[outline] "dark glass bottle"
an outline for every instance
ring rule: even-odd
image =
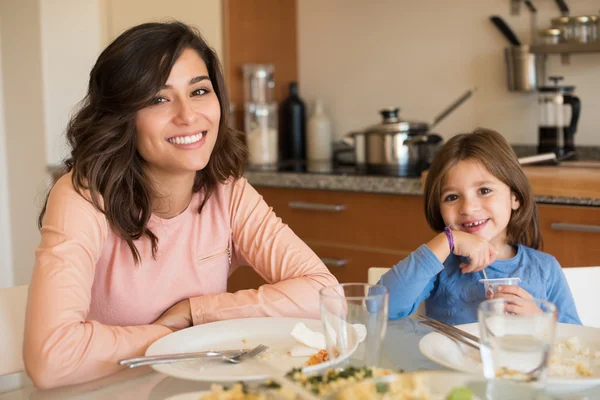
[[[280,160],[285,163],[304,161],[306,158],[306,135],[305,104],[299,96],[297,82],[291,82],[289,85],[290,93],[288,97],[284,100],[281,106],[279,138],[280,146]]]

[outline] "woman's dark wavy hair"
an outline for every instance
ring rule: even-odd
[[[514,152],[504,137],[497,132],[480,128],[469,134],[460,134],[451,138],[435,156],[426,179],[425,188],[425,212],[428,223],[433,230],[441,232],[445,226],[440,210],[441,195],[448,173],[458,162],[466,160],[479,162],[493,175],[502,182],[507,185],[520,203],[520,207],[512,212],[507,228],[507,238],[510,245],[521,244],[538,250],[542,245],[542,238],[538,214],[529,180],[522,169]]]
[[[66,135],[71,148],[70,157],[64,161],[65,172],[72,171],[72,183],[79,194],[83,196],[82,190],[89,190],[91,203],[105,215],[113,230],[127,242],[136,264],[140,263],[140,255],[133,241],[145,236],[151,240],[153,257],[158,250],[158,239],[147,226],[152,213],[152,199],[157,195],[148,176],[144,174],[145,162],[136,149],[135,119],[137,111],[147,106],[165,83],[174,64],[185,49],[194,49],[206,64],[211,82],[221,107],[221,115],[217,140],[209,161],[204,169],[196,172],[193,188],[194,193],[203,191],[203,200],[198,210],[199,213],[217,185],[231,178],[238,179],[242,174],[247,157],[247,150],[240,133],[228,128],[229,102],[220,63],[215,52],[205,41],[197,30],[180,22],[146,23],[130,28],[113,41],[100,55],[90,74],[88,92],[68,125]],[[47,198],[37,223],[41,228],[47,204]]]

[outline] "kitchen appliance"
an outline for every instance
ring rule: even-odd
[[[428,168],[435,154],[439,149],[443,140],[441,136],[430,133],[431,129],[472,96],[475,90],[469,90],[435,118],[432,124],[404,120],[399,117],[399,108],[387,108],[380,111],[382,122],[360,131],[347,134],[345,139],[352,144],[357,168],[371,174],[376,174],[398,176],[420,176],[421,172]],[[339,160],[339,153],[345,150],[336,152],[336,159]]]
[[[564,155],[575,151],[574,136],[576,132],[581,110],[581,103],[579,98],[573,94],[575,89],[575,86],[559,86],[558,82],[564,78],[560,76],[554,76],[549,79],[553,81],[553,85],[549,86],[540,87],[538,96],[539,116],[539,132],[538,153],[554,152],[557,157],[563,157]],[[570,107],[570,118],[568,116]]]
[[[248,162],[251,168],[267,170],[275,170],[279,159],[278,138],[278,106],[274,99],[274,66],[269,64],[244,64],[242,68],[244,83],[244,127],[246,142],[249,152]]]

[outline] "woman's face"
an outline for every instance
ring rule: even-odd
[[[176,61],[164,86],[156,95],[150,105],[138,111],[136,115],[137,149],[152,173],[162,176],[191,174],[206,167],[216,142],[219,126],[221,110],[218,98],[213,88],[206,65],[195,50],[186,49]]]

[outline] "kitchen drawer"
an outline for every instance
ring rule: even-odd
[[[308,242],[307,243],[325,264],[333,275],[337,278],[340,283],[356,282],[367,283],[367,272],[370,267],[391,267],[404,258],[410,253],[403,252],[383,252],[372,249],[353,248],[349,247],[323,244]]]
[[[594,266],[600,266],[600,208],[577,206],[563,206],[542,204],[538,206],[544,246],[544,251],[556,257],[563,267]]]
[[[306,241],[341,244],[407,251],[412,251],[422,244],[427,242],[434,236],[425,219],[423,197],[417,196],[406,196],[318,190],[305,190],[258,187],[257,189],[279,217],[292,228],[297,235]]]

